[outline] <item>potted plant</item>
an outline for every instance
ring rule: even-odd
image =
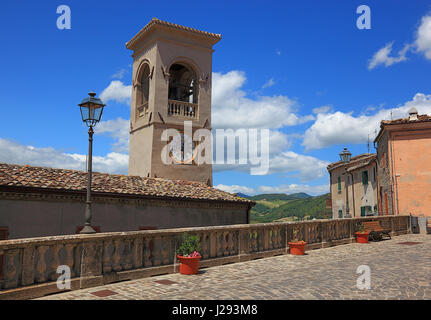
[[[304,255],[305,253],[305,248],[306,242],[298,239],[299,228],[295,228],[292,233],[293,233],[293,241],[288,242],[290,250],[290,253],[294,255]]]
[[[195,235],[191,235],[185,232],[182,236],[182,240],[180,245],[177,250],[177,257],[180,263],[179,266],[179,272],[182,274],[186,274],[188,275],[193,274],[197,274],[199,269],[199,262],[201,258],[201,254],[197,251],[200,249],[199,237]]]
[[[358,229],[359,230],[355,232],[356,238],[356,242],[359,243],[368,243],[369,236],[369,232],[367,231],[365,231],[365,227],[364,227],[363,223],[360,223]]]

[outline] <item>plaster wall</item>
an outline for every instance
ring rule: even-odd
[[[100,226],[102,232],[127,231],[137,231],[142,226],[151,226],[159,229],[206,226],[213,226],[248,223],[248,217],[247,208],[235,207],[222,208],[209,205],[205,207],[190,207],[162,206],[135,204],[122,201],[113,202],[95,201],[93,205],[93,213],[92,226]],[[76,234],[76,227],[84,224],[85,203],[74,201],[39,201],[0,199],[0,226],[6,226],[9,230],[9,239],[72,234]]]

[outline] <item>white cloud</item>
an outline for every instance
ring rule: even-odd
[[[410,45],[406,44],[403,48],[403,49],[398,52],[398,56],[396,57],[391,57],[389,56],[392,51],[392,48],[393,42],[387,44],[382,48],[377,51],[370,60],[368,65],[368,69],[371,70],[378,66],[382,64],[386,66],[387,67],[392,65],[406,60],[406,53],[410,47]]]
[[[291,126],[300,124],[314,119],[313,115],[305,116],[299,116],[295,113],[297,107],[295,101],[285,96],[260,96],[254,99],[246,97],[246,93],[241,88],[247,80],[243,71],[232,71],[225,74],[219,73],[213,73],[212,102],[212,116],[214,128],[230,128],[234,129],[241,128],[267,128],[276,129],[285,126]]]
[[[273,78],[270,78],[262,87],[262,89],[270,87],[274,85],[275,83],[275,82]]]
[[[318,114],[322,113],[326,113],[330,111],[333,108],[330,106],[323,106],[319,107],[313,108],[313,113]]]
[[[295,184],[285,185],[286,184],[278,186],[261,186],[257,189],[259,193],[284,193],[289,194],[303,192],[314,196],[317,195],[321,195],[329,192],[329,184],[319,185],[315,186]]]
[[[303,155],[290,151],[287,151],[279,153],[270,159],[270,166],[269,173],[282,173],[297,172],[296,176],[302,181],[310,181],[321,178],[327,175],[327,171],[326,168],[329,162],[323,161],[317,158],[310,156]]]
[[[119,103],[125,103],[129,104],[132,90],[132,86],[131,85],[127,85],[126,87],[122,81],[116,80],[111,81],[111,82],[108,87],[104,89],[102,93],[101,92],[100,97],[104,103],[106,103],[111,100],[115,101]]]
[[[27,146],[8,140],[0,138],[0,162],[19,164],[27,164],[35,166],[40,166],[56,168],[60,168],[80,170],[86,170],[86,155],[67,153],[62,152],[50,147],[38,148],[31,146]],[[128,168],[128,155],[114,152],[110,152],[105,156],[93,156],[93,170],[95,171],[112,173],[127,174]]]
[[[427,15],[427,16],[422,17],[420,26],[418,28],[416,35],[415,45],[418,52],[420,52],[424,53],[424,54],[427,59],[431,59],[431,15]]]
[[[127,69],[122,68],[120,69],[110,77],[116,79],[120,79],[124,78],[124,77],[127,73],[128,72]]]
[[[308,185],[292,184],[288,185],[284,184],[279,186],[260,186],[256,188],[252,188],[244,186],[234,185],[226,185],[220,184],[215,186],[215,188],[228,192],[233,193],[243,193],[247,195],[254,195],[264,193],[281,193],[290,194],[294,193],[303,192],[314,196],[324,194],[329,192],[329,184],[313,186]]]
[[[245,186],[233,185],[230,186],[226,185],[220,184],[213,187],[216,188],[226,192],[233,193],[243,193],[247,195],[251,195],[256,193],[255,192],[253,188],[250,188]]]
[[[129,120],[124,119],[120,117],[114,120],[101,121],[95,129],[96,134],[106,134],[114,139],[113,147],[113,151],[117,152],[128,153],[129,149],[129,132],[130,124]]]
[[[391,111],[393,119],[408,117],[408,111],[411,107],[415,107],[420,114],[431,114],[431,95],[426,95],[421,93],[417,93],[412,100],[407,102],[402,105],[392,109],[382,109],[371,115],[363,115],[355,116],[353,112],[345,113],[339,111],[332,113],[318,114],[317,119],[310,128],[306,130],[302,144],[308,149],[318,149],[337,144],[363,143],[368,139],[368,133],[373,140],[375,131],[379,132],[380,120],[391,119]]]

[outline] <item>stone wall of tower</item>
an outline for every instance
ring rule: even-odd
[[[212,185],[212,164],[208,163],[201,165],[193,164],[183,165],[179,164],[167,165],[162,162],[162,149],[169,142],[161,140],[161,134],[165,129],[174,128],[182,132],[184,127],[184,121],[192,121],[192,131],[203,128],[211,130],[211,86],[212,64],[212,42],[205,38],[173,28],[167,28],[159,27],[145,35],[141,42],[134,43],[133,50],[133,79],[130,138],[129,167],[129,175],[134,175],[181,180],[189,180],[198,181]],[[168,114],[169,71],[172,64],[179,64],[187,67],[195,73],[198,89],[197,112],[196,117],[191,118]],[[148,111],[143,114],[138,111],[137,98],[139,91],[139,80],[143,64],[148,64],[151,74],[149,85]]]

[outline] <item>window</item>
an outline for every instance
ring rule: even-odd
[[[363,185],[367,185],[368,183],[368,171],[362,171],[362,181]]]
[[[148,111],[149,92],[150,80],[150,68],[148,64],[144,64],[141,68],[137,83],[136,106],[136,118],[143,117]]]
[[[366,216],[372,213],[372,211],[371,206],[362,206],[361,209],[361,216]]]
[[[196,79],[197,78],[193,70],[181,64],[174,64],[170,67],[169,72],[170,76],[169,80],[169,84],[168,99],[171,100],[181,101],[196,104],[197,102],[197,90],[198,88]]]
[[[338,176],[338,191],[341,191],[341,176]]]
[[[338,218],[343,218],[343,211],[342,210],[338,210]]]

